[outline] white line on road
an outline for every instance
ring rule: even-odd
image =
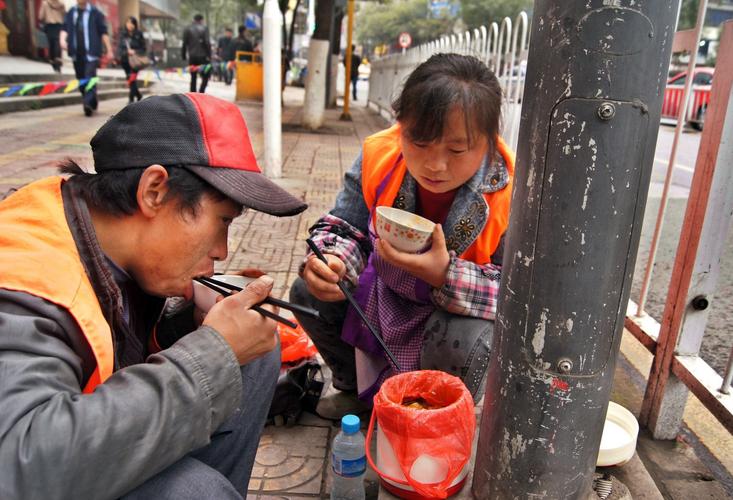
[[[686,171],[692,173],[694,173],[694,168],[688,166],[683,164],[675,163],[675,168]],[[669,163],[669,159],[665,159],[657,157],[655,157],[654,160],[659,163],[666,165],[670,164]]]

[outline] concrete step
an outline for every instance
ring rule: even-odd
[[[66,94],[52,94],[44,96],[27,96],[0,98],[0,114],[21,111],[26,111],[52,107],[76,104],[81,104],[81,94],[77,91]],[[97,93],[98,101],[128,96],[128,90],[125,86],[118,88],[100,88]],[[141,92],[145,95],[150,92],[150,88],[140,88]]]

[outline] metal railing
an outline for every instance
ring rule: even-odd
[[[671,439],[679,433],[688,390],[692,392],[729,431],[733,432],[733,397],[729,392],[733,376],[733,348],[724,376],[720,377],[699,355],[706,319],[704,296],[715,291],[717,267],[733,209],[733,179],[719,166],[733,164],[733,153],[730,149],[733,142],[733,103],[729,107],[727,96],[731,94],[730,79],[722,73],[733,73],[733,60],[726,67],[719,61],[713,86],[714,97],[717,85],[718,101],[711,104],[701,143],[684,226],[675,260],[675,267],[661,324],[643,311],[651,278],[657,244],[664,219],[679,136],[684,125],[692,78],[688,76],[681,106],[649,259],[645,272],[639,306],[630,300],[625,326],[654,356],[640,418],[652,431],[656,438]],[[475,55],[497,74],[503,90],[504,102],[502,136],[516,150],[529,42],[528,16],[523,12],[512,22],[510,18],[457,36],[453,35],[375,60],[372,64],[368,102],[387,118],[394,120],[390,103],[399,93],[405,79],[417,65],[439,51]],[[695,68],[695,56],[707,0],[701,0],[699,7],[697,28],[676,34],[673,52],[687,51],[691,54],[688,75]],[[727,38],[722,39],[718,53],[733,52],[733,23],[724,24]]]
[[[728,360],[725,375],[721,378],[699,355],[708,317],[708,297],[715,291],[720,261],[730,224],[733,207],[733,178],[727,171],[732,158],[731,144],[733,121],[728,108],[733,68],[722,57],[717,66],[708,114],[697,157],[694,175],[662,318],[659,324],[645,312],[659,242],[661,237],[680,137],[687,118],[697,52],[707,1],[703,0],[699,4],[697,25],[694,29],[677,32],[672,51],[689,53],[687,76],[678,111],[677,122],[651,245],[637,304],[630,300],[625,326],[655,356],[639,418],[657,438],[672,439],[679,433],[688,392],[692,392],[729,431],[733,432],[733,398],[730,394],[730,384],[733,377],[733,349]],[[733,24],[725,23],[719,51],[733,50]]]
[[[414,68],[434,54],[449,52],[475,56],[485,63],[497,76],[502,87],[504,103],[501,135],[512,148],[516,148],[517,141],[529,43],[529,27],[527,13],[521,12],[514,21],[507,17],[499,24],[495,22],[490,24],[488,29],[484,26],[461,34],[448,36],[407,50],[402,53],[388,55],[372,62],[371,69],[368,102],[387,118],[393,120],[391,104],[401,90],[404,81]]]

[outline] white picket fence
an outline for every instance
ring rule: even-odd
[[[521,12],[514,21],[507,17],[499,24],[492,22],[487,29],[485,26],[457,35],[446,36],[434,41],[408,49],[402,53],[391,54],[373,61],[371,65],[368,103],[390,119],[394,119],[391,104],[398,95],[407,76],[420,64],[436,53],[457,53],[475,56],[485,63],[498,77],[502,87],[504,99],[501,134],[512,148],[516,148],[518,136],[522,98],[524,87],[529,41],[529,28],[528,17],[525,12]]]

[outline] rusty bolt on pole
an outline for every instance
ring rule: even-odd
[[[587,499],[592,493],[592,481],[629,294],[654,155],[662,101],[680,1],[597,0],[535,1],[519,140],[517,169],[492,356],[489,371],[472,487],[475,499]]]
[[[609,120],[613,118],[615,114],[615,107],[613,103],[605,102],[598,108],[598,117],[605,121]]]

